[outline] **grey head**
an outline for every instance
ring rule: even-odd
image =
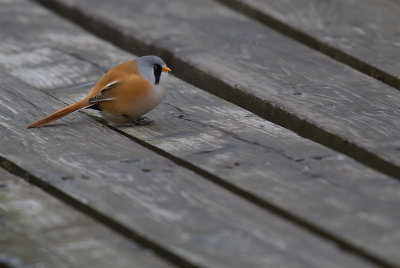
[[[171,70],[172,69],[168,68],[163,60],[157,56],[151,55],[147,55],[149,56],[144,56],[137,58],[136,62],[140,72],[142,76],[153,84],[158,85],[161,81],[165,75],[166,72],[170,72]]]

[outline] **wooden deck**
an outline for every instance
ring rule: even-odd
[[[355,0],[351,1],[289,0],[275,1],[253,0],[118,0],[0,0],[0,193],[0,267],[302,267],[400,267],[400,27],[398,22],[400,3],[388,0]],[[173,70],[163,102],[147,116],[156,122],[150,126],[122,127],[108,126],[95,112],[76,113],[46,127],[27,130],[27,126],[41,117],[81,98],[104,72],[117,64],[145,54],[160,55]]]

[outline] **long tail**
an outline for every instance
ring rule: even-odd
[[[90,106],[88,100],[84,99],[61,109],[56,112],[52,114],[47,116],[40,120],[27,127],[28,129],[31,128],[41,127],[51,122],[59,119],[73,112],[86,107]]]

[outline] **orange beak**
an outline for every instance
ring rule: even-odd
[[[171,69],[167,67],[163,67],[162,70],[164,72],[171,72],[172,70]]]

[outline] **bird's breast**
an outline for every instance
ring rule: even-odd
[[[145,94],[136,99],[134,98],[131,100],[126,100],[128,101],[127,110],[125,113],[126,114],[130,117],[134,119],[135,119],[143,115],[148,112],[154,108],[159,104],[163,97],[165,91],[163,87],[158,85],[153,85]]]

